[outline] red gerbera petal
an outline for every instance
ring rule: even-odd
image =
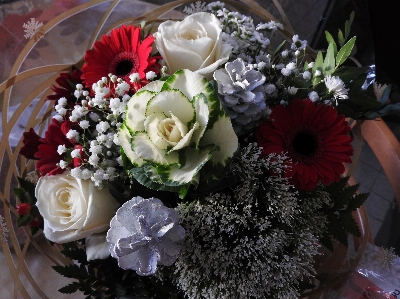
[[[85,55],[85,63],[82,68],[83,73],[82,78],[86,87],[91,87],[93,83],[97,82],[103,77],[107,77],[110,72],[131,85],[132,90],[135,91],[139,88],[148,83],[145,76],[148,71],[153,71],[158,74],[161,66],[157,61],[161,57],[157,56],[151,56],[152,46],[154,40],[154,36],[148,36],[142,41],[140,40],[141,32],[141,28],[132,26],[126,26],[124,25],[111,31],[109,36],[105,34],[101,40],[95,43],[93,49],[87,51]],[[134,73],[138,73],[141,80],[138,82],[130,82],[129,76]]]
[[[286,173],[286,177],[289,177],[289,182],[293,184],[298,190],[312,190],[316,188],[319,181],[326,185],[338,180],[344,171],[343,162],[351,162],[351,155],[353,154],[352,139],[348,134],[350,129],[342,115],[338,115],[336,109],[330,106],[322,105],[317,106],[312,101],[308,100],[297,99],[291,102],[287,107],[279,106],[272,109],[271,117],[273,121],[264,122],[260,126],[255,135],[259,146],[263,147],[263,154],[288,152],[286,153],[292,159],[291,170]],[[282,139],[278,137],[282,135]]]
[[[55,119],[53,119],[47,130],[45,134],[45,138],[40,138],[40,144],[38,147],[38,151],[35,152],[34,156],[37,160],[36,167],[42,176],[48,174],[50,175],[62,173],[65,170],[56,165],[64,158],[64,154],[60,155],[57,150],[59,145],[64,145],[68,148],[73,148],[74,144],[71,140],[66,137],[63,131],[61,126],[65,124],[65,122],[62,124]],[[67,127],[72,125],[68,123],[64,126]],[[72,160],[70,164],[74,162]]]

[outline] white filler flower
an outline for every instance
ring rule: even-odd
[[[332,92],[334,97],[336,98],[343,99],[348,99],[348,89],[345,88],[345,84],[344,83],[339,77],[335,76],[327,75],[324,79],[325,84],[329,92]]]

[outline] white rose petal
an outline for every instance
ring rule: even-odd
[[[87,259],[88,261],[98,259],[104,259],[110,256],[109,247],[110,249],[110,244],[106,239],[106,234],[94,234],[92,235],[87,237],[85,241]]]

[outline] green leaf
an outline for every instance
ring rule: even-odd
[[[330,197],[336,197],[346,186],[348,182],[349,178],[350,177],[342,177],[338,182],[334,182],[329,185],[326,187],[325,187],[327,192],[332,196]]]
[[[345,41],[345,39],[344,39],[342,31],[339,29],[338,32],[338,40],[341,47],[344,45]]]
[[[355,43],[356,39],[355,35],[354,37],[349,40],[339,51],[337,54],[336,59],[336,68],[338,67],[345,62],[350,55]]]
[[[20,177],[18,177],[18,181],[21,188],[30,194],[35,194],[35,190],[36,186],[35,184]]]
[[[351,96],[359,94],[362,87],[365,82],[366,76],[368,74],[361,74],[351,81],[349,85],[348,86],[350,90],[348,96],[351,97]]]
[[[369,67],[351,67],[343,66],[341,67],[336,69],[334,73],[331,75],[340,77],[341,80],[347,85],[353,80],[359,76],[363,74],[365,74],[366,75],[369,69]]]
[[[356,194],[351,200],[350,198],[347,208],[348,211],[354,211],[362,205],[367,199],[369,195],[369,193],[358,193],[360,194]]]
[[[336,108],[338,111],[338,113],[344,115],[345,117],[349,117],[353,119],[358,119],[357,115],[354,112],[351,108],[344,104],[339,103],[336,107]]]
[[[74,242],[69,242],[71,243],[67,243],[63,244],[64,246],[63,250],[61,250],[61,253],[67,257],[74,260],[78,261],[81,264],[86,265],[87,263],[87,257],[86,252],[82,247],[78,247],[76,243]]]
[[[191,185],[186,185],[182,186],[179,190],[178,195],[179,193],[179,197],[180,199],[184,199],[186,196],[189,190],[190,186]]]
[[[348,40],[347,39],[350,33],[350,29],[354,19],[355,13],[354,11],[353,11],[350,16],[350,19],[345,22],[345,31],[344,40]]]
[[[283,49],[286,42],[286,40],[285,40],[280,44],[278,46],[278,48],[277,46],[273,53],[273,57],[277,57],[275,56],[278,55]]]
[[[20,227],[28,225],[33,221],[33,216],[29,214],[26,215],[17,217],[17,226]]]
[[[81,286],[78,282],[73,282],[63,287],[58,290],[60,293],[67,294],[71,294],[77,292]]]
[[[335,58],[334,47],[335,47],[333,43],[330,43],[328,47],[324,62],[322,68],[322,69],[324,76],[329,75],[335,70]]]
[[[52,266],[53,269],[58,273],[68,278],[85,279],[89,277],[86,269],[84,265],[79,266],[75,264],[70,264],[72,265],[60,266]]]
[[[336,58],[337,52],[337,46],[335,41],[332,35],[327,31],[325,31],[325,33],[326,39],[329,45],[331,44],[333,45],[334,55]]]
[[[359,185],[360,184],[355,184],[357,185],[353,185],[345,187],[340,194],[335,200],[335,208],[336,208],[340,209],[345,207],[345,205],[347,205],[356,193],[358,189]]]
[[[331,239],[331,235],[328,233],[329,234],[324,234],[320,239],[321,244],[326,247],[326,248],[332,252],[333,252],[333,243]]]
[[[378,110],[378,109],[382,107],[382,104],[378,101],[377,101],[373,98],[365,94],[356,94],[358,95],[353,95],[349,97],[348,102],[357,106],[358,106],[359,110],[364,111]]]
[[[312,71],[313,79],[312,81],[313,85],[317,85],[321,80],[322,77],[321,76],[315,77],[315,73],[317,70],[321,71],[321,75],[322,74],[322,70],[324,59],[323,61],[323,56],[322,52],[318,52],[317,57],[314,63],[314,65]]]
[[[342,224],[343,228],[350,233],[357,237],[360,237],[361,233],[359,228],[351,213],[344,211],[340,213],[339,214],[339,219]]]
[[[163,191],[178,192],[179,192],[180,188],[180,186],[169,186],[159,183],[156,182],[150,179],[146,174],[144,167],[139,167],[130,170],[127,172],[131,175],[141,184],[144,186],[153,190]]]
[[[336,214],[331,214],[327,216],[328,221],[327,228],[334,238],[344,245],[348,246],[348,241],[346,232],[343,228],[342,222],[341,222]]]

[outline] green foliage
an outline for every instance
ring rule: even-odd
[[[323,65],[322,69],[325,76],[328,75],[330,75],[335,69],[335,53],[334,55],[335,50],[334,49],[335,47],[333,43],[330,43],[328,47]]]
[[[357,193],[359,185],[348,185],[349,177],[344,177],[339,182],[335,182],[324,188],[329,194],[331,199],[330,204],[324,207],[324,213],[327,217],[328,222],[327,225],[327,233],[321,239],[322,244],[329,249],[333,251],[333,246],[330,235],[341,243],[347,246],[347,237],[348,233],[358,237],[360,236],[360,231],[351,213],[356,210],[363,204],[368,197],[369,193]]]
[[[275,48],[273,55],[274,58],[282,52],[284,48],[284,46],[286,42],[286,40],[284,40],[281,44],[277,45],[279,46]]]
[[[334,50],[334,56],[338,55],[337,54],[337,45],[332,35],[327,31],[325,31],[326,40],[327,40],[329,45],[331,45],[331,43]]]
[[[336,56],[336,68],[338,67],[345,62],[350,55],[355,44],[356,38],[355,36],[352,38],[344,45],[342,47],[339,51]]]
[[[37,200],[35,196],[35,189],[36,185],[35,184],[18,176],[19,188],[13,188],[14,193],[18,198],[21,203],[29,204],[31,207],[29,214],[23,215],[18,215],[17,220],[17,226],[19,227],[26,226],[30,226],[31,235],[35,235],[42,226],[41,222],[41,217],[38,209],[36,205]],[[31,225],[34,220],[36,223],[35,225]]]
[[[32,205],[35,205],[37,200],[35,196],[35,184],[24,179],[20,177],[18,177],[18,182],[20,186],[20,188],[14,188],[14,192],[21,202],[22,203],[28,203]]]
[[[65,277],[77,280],[59,289],[59,292],[66,294],[71,294],[78,291],[82,292],[87,298],[98,299],[115,298],[121,296],[125,298],[150,298],[159,299],[172,298],[171,293],[176,293],[176,289],[174,288],[166,293],[155,286],[154,278],[144,277],[139,276],[133,271],[129,270],[125,270],[119,267],[116,259],[110,257],[100,260],[87,261],[84,240],[64,244],[64,248],[61,252],[67,257],[77,262],[70,265],[60,266],[53,266],[54,270]]]

